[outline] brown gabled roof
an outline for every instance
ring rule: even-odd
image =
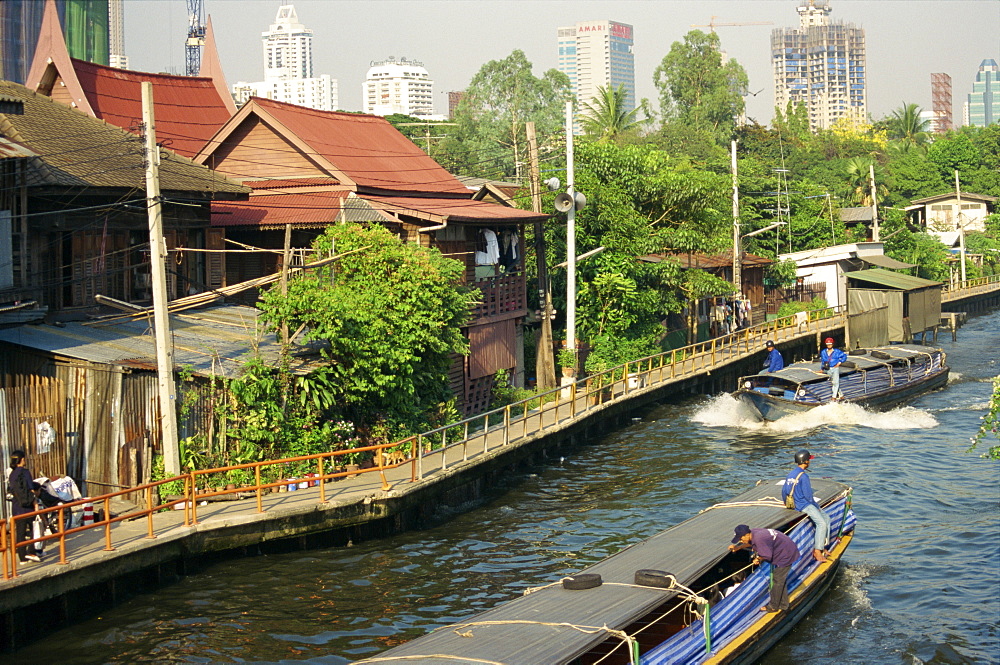
[[[145,190],[145,168],[143,160],[141,139],[115,126],[87,115],[15,83],[0,81],[0,95],[20,99],[24,106],[24,114],[0,114],[0,135],[15,141],[38,155],[30,159],[28,181],[30,186],[93,187]],[[222,175],[168,150],[162,150],[160,165],[161,189],[165,192],[171,191],[207,193],[228,198],[247,194],[250,189]]]
[[[290,224],[299,227],[324,227],[337,221],[349,192],[328,190],[309,193],[281,193],[270,195],[256,195],[245,201],[221,202],[213,202],[211,209],[212,226],[230,227],[277,228]]]
[[[92,116],[138,134],[142,119],[141,82],[148,81],[153,83],[154,114],[158,141],[175,152],[190,157],[196,154],[210,137],[230,118],[235,109],[231,96],[225,93],[224,84],[210,78],[148,73],[114,68],[69,57],[54,2],[47,0],[41,31],[26,85],[30,89],[72,106]]]
[[[199,163],[206,163],[220,146],[231,145],[243,123],[262,122],[282,140],[280,150],[297,150],[316,165],[317,174],[324,172],[360,193],[385,194],[420,194],[468,198],[471,191],[383,118],[378,116],[317,110],[256,97],[252,97],[195,158]],[[243,175],[238,164],[228,165],[223,158],[218,163],[220,169],[237,176]]]
[[[911,205],[927,204],[942,200],[952,199],[957,197],[955,190],[946,193],[918,199],[912,201]],[[961,192],[961,198],[970,200],[981,201],[991,203],[996,202],[998,197],[968,192]]]
[[[458,223],[487,225],[520,224],[546,220],[551,216],[477,200],[415,197],[391,197],[368,195],[360,195],[360,198],[372,204],[375,208],[389,213],[415,217],[437,223],[446,221]]]

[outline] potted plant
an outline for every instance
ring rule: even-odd
[[[573,377],[576,373],[577,358],[574,350],[567,348],[562,348],[558,354],[557,361],[562,368],[563,376],[568,377]]]

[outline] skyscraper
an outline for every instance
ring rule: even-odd
[[[1000,121],[1000,68],[994,59],[984,59],[980,65],[973,86],[973,90],[968,96],[966,111],[967,116],[966,121],[968,125],[983,127]]]
[[[338,107],[337,81],[328,75],[314,76],[312,54],[313,31],[299,23],[294,5],[281,5],[278,10],[275,20],[268,31],[262,32],[262,40],[264,64],[264,82],[239,82],[233,86],[234,97],[238,104],[242,104],[251,96],[257,96],[316,109],[332,111]]]
[[[37,43],[46,2],[39,0],[0,0],[0,79],[22,83],[26,81]],[[66,44],[71,57],[104,65],[109,65],[109,0],[55,0]]]
[[[363,112],[384,116],[398,113],[419,117],[425,117],[433,115],[433,83],[422,63],[407,59],[391,57],[383,61],[373,61],[363,84]]]
[[[576,112],[580,113],[584,103],[591,103],[598,94],[598,87],[614,89],[623,84],[626,91],[626,110],[630,111],[636,107],[633,27],[629,25],[607,20],[579,22],[574,26],[558,28],[558,69],[569,77],[576,102]]]
[[[780,28],[772,31],[771,44],[775,86],[775,106],[783,111],[789,102],[806,105],[811,129],[829,129],[839,118],[846,117],[865,119],[867,115],[866,66],[866,51],[864,30],[853,25],[829,20],[831,9],[830,4],[817,4],[815,0],[806,0],[797,7],[800,19],[799,28]]]

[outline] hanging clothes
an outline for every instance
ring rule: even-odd
[[[489,229],[483,229],[481,233],[485,242],[485,251],[476,251],[476,261],[477,265],[496,265],[500,259],[500,249],[498,239],[496,233]]]

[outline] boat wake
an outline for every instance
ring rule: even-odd
[[[830,425],[867,427],[872,429],[889,430],[928,429],[938,425],[937,419],[926,411],[906,406],[883,412],[869,411],[855,404],[835,403],[817,407],[804,413],[786,416],[775,422],[766,422],[758,420],[750,408],[729,394],[722,394],[711,398],[692,415],[692,422],[711,427],[733,427],[741,429],[769,433],[792,433]]]

